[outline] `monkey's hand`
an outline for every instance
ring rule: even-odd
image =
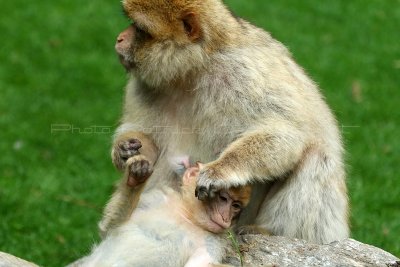
[[[129,158],[126,162],[126,166],[127,166],[126,170],[127,184],[130,187],[135,187],[140,184],[146,181],[151,175],[153,171],[152,165],[147,158],[143,155],[136,155],[134,156]]]
[[[246,185],[245,180],[241,181],[237,178],[237,174],[227,168],[227,166],[217,161],[215,161],[204,165],[199,163],[200,173],[197,182],[197,186],[195,191],[195,195],[198,199],[202,201],[208,199],[214,198],[221,189],[227,189],[234,186]]]
[[[130,138],[129,139],[121,140],[116,141],[112,149],[112,161],[116,168],[122,171],[127,165],[127,160],[132,157],[141,153],[138,151],[142,146],[141,142],[138,139]]]

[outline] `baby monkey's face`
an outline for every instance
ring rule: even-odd
[[[204,201],[198,200],[195,196],[195,192],[196,182],[199,175],[199,167],[190,167],[185,171],[183,178],[182,192],[186,207],[192,213],[190,217],[193,223],[197,224],[205,230],[215,233],[221,233],[230,227],[233,221],[239,214],[244,207],[248,204],[251,193],[251,187],[247,186],[222,190],[217,193],[214,198]]]

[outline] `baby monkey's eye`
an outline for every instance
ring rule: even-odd
[[[232,207],[236,210],[241,210],[242,206],[240,203],[236,202],[235,201],[232,205]]]
[[[229,195],[225,192],[219,192],[219,193],[218,197],[221,202],[227,203],[230,199]]]
[[[219,195],[219,199],[224,202],[227,202],[228,200],[225,196],[221,195]]]

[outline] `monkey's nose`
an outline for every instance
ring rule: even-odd
[[[117,43],[120,43],[124,41],[124,37],[120,36],[118,36],[117,39]]]

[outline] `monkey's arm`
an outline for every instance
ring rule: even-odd
[[[201,199],[212,197],[215,192],[223,188],[228,188],[234,186],[239,186],[248,184],[251,180],[266,181],[275,179],[283,176],[292,170],[300,161],[305,149],[306,140],[302,132],[284,121],[275,121],[265,126],[245,132],[242,136],[228,146],[223,152],[218,159],[202,166],[196,190],[197,196]]]

